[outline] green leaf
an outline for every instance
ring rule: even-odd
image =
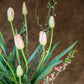
[[[40,17],[38,15],[37,20],[40,20]]]
[[[14,46],[13,51],[12,59],[14,66],[15,64],[15,58],[16,50],[16,46]]]
[[[3,64],[5,66],[6,65],[1,56],[0,54],[0,60]],[[5,56],[2,54],[5,60],[7,60]]]
[[[8,72],[4,65],[3,65],[1,61],[0,62],[0,70],[4,72]]]
[[[61,60],[57,60],[52,63],[50,64],[52,65],[48,64],[44,69],[38,76],[34,82],[34,84],[37,84],[39,81],[41,79],[47,75],[52,71],[53,67],[57,65],[62,62]]]
[[[0,39],[0,45],[2,49],[6,56],[8,56],[9,55],[5,45],[1,38]]]
[[[29,76],[25,74],[24,73],[25,83],[26,84],[31,84],[31,80]]]
[[[15,33],[18,33],[18,31],[16,27],[15,29]]]
[[[25,62],[22,52],[22,50],[19,50],[21,56],[24,64],[25,66]]]
[[[7,78],[12,81],[15,81],[12,75],[7,74],[9,73],[3,72],[0,71],[0,73],[1,75],[6,77]]]
[[[5,82],[6,81],[0,78],[0,84],[9,84]]]
[[[56,43],[51,50],[48,55],[43,64],[43,65],[42,69],[44,67],[47,62],[50,58],[52,54],[52,53],[57,46],[60,42],[60,41]]]
[[[24,24],[19,33],[20,35],[24,32],[25,24]]]
[[[5,42],[2,34],[0,30],[0,36],[5,46]]]
[[[57,5],[58,4],[56,0],[55,4]]]
[[[39,54],[42,50],[42,46],[37,53],[31,66],[28,73],[30,74],[30,73],[36,64],[36,63],[38,60]]]
[[[68,52],[76,45],[77,41],[75,42],[69,47],[60,54],[55,57],[53,61],[56,60],[60,59],[60,58],[66,54]]]
[[[38,50],[41,46],[42,45],[39,45],[34,52],[30,57],[28,61],[27,60],[28,65],[32,59],[33,59],[36,54]]]

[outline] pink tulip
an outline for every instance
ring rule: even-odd
[[[42,31],[40,31],[39,36],[39,41],[41,45],[46,45],[47,43],[47,39],[46,32]]]
[[[19,49],[24,49],[24,41],[23,41],[21,36],[19,34],[15,34],[14,39],[15,44],[18,50]]]

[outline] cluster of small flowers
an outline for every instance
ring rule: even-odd
[[[42,83],[44,84],[49,84],[49,82],[54,80],[58,74],[59,73],[65,70],[67,68],[65,67],[69,65],[67,64],[71,64],[71,62],[68,62],[62,66],[57,67],[57,65],[54,69],[58,72],[55,72],[51,73],[50,77],[48,76],[46,76],[46,78],[47,80]]]

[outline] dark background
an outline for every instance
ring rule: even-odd
[[[77,55],[76,53],[75,56],[75,57],[72,62],[67,68],[66,71],[63,72],[59,74],[59,75],[55,81],[54,84],[84,84],[84,50],[84,0],[57,0],[58,2],[58,4],[55,9],[55,13],[58,15],[55,18],[56,23],[56,27],[54,29],[54,37],[53,46],[57,41],[61,40],[61,42],[59,46],[56,49],[53,54],[51,59],[52,59],[58,54],[68,47],[70,45],[76,41],[77,39],[78,41],[78,42],[74,49],[76,48],[78,51]],[[0,0],[0,29],[2,32],[5,39],[5,40],[7,47],[11,53],[14,44],[13,37],[11,30],[10,25],[7,19],[7,11],[8,7],[13,7],[15,12],[15,18],[13,22],[14,26],[15,27],[19,30],[22,26],[23,22],[22,9],[22,3],[24,0]],[[28,20],[29,36],[29,51],[28,55],[30,56],[34,50],[37,46],[39,42],[38,41],[38,34],[41,29],[40,28],[36,23],[35,16],[35,9],[36,3],[35,5],[35,0],[25,0],[27,2],[28,12],[28,17],[27,15]],[[40,22],[41,23],[43,24],[45,22],[45,18],[47,14],[48,10],[46,7],[48,0],[37,0],[37,15],[39,15],[41,19]],[[42,84],[42,81],[41,83],[38,84]]]

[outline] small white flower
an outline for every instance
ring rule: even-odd
[[[45,32],[44,31],[40,31],[39,36],[39,41],[41,45],[46,45],[47,43],[47,37]]]
[[[11,22],[14,20],[14,12],[13,8],[9,7],[7,11],[7,13],[8,21]]]
[[[55,26],[55,21],[53,16],[50,16],[49,21],[49,26],[50,28],[54,28]]]
[[[17,67],[16,73],[18,77],[21,77],[23,74],[23,70],[21,66],[19,64]]]
[[[28,11],[27,12],[27,7],[25,2],[23,2],[22,9],[22,11],[23,15],[27,15]]]

